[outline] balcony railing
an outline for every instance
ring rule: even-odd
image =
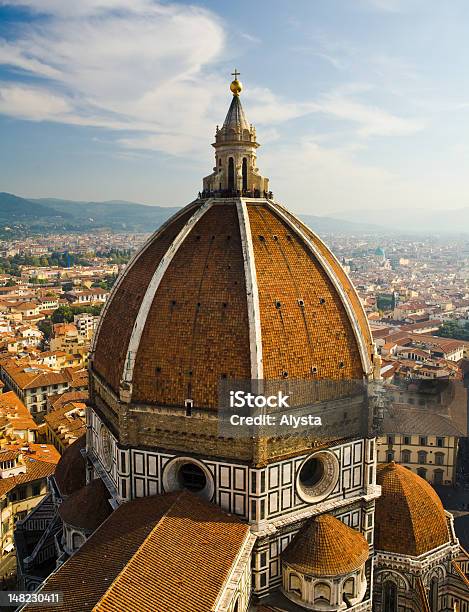
[[[237,198],[241,197],[250,198],[259,198],[272,199],[273,195],[272,191],[261,191],[257,189],[251,190],[243,190],[228,189],[224,190],[204,190],[198,193],[198,199],[219,198]]]

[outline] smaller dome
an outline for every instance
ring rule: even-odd
[[[369,555],[369,546],[363,535],[357,531],[347,526],[332,515],[324,514],[314,518],[303,527],[282,554],[282,560],[295,570],[303,574],[308,574],[320,577],[330,577],[348,574],[358,570],[364,565]]]
[[[73,527],[89,531],[93,531],[111,514],[112,509],[109,503],[110,494],[101,479],[95,479],[68,497],[59,507],[58,511],[61,518],[65,523]]]
[[[65,450],[56,467],[54,478],[61,495],[65,496],[71,494],[81,488],[86,484],[85,473],[86,475],[86,467],[84,459],[80,451],[86,447],[86,436],[85,434],[79,438]]]
[[[446,515],[441,501],[429,483],[416,474],[401,465],[392,462],[385,465],[378,466],[377,481],[382,487],[382,495],[376,502],[375,525],[375,546],[377,550],[412,556],[419,556],[436,548],[450,541]]]

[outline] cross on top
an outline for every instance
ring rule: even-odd
[[[237,80],[238,76],[240,76],[240,73],[238,72],[236,68],[235,67],[235,71],[232,74],[233,77],[234,75],[234,79]]]

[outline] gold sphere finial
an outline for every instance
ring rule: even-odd
[[[238,76],[240,76],[240,73],[239,73],[236,68],[233,74],[232,72],[232,76],[234,76],[234,80],[232,81],[230,85],[230,89],[233,94],[237,96],[241,93],[242,89],[242,83],[238,80]]]

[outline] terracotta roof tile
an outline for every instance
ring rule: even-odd
[[[54,477],[61,494],[65,495],[69,495],[81,488],[86,484],[85,462],[80,450],[86,447],[86,435],[83,435],[65,450],[57,466]]]
[[[80,489],[69,496],[60,504],[58,512],[64,522],[74,527],[93,531],[112,513],[112,509],[108,501],[111,495],[101,479],[95,479]]]
[[[23,460],[26,466],[26,472],[18,475],[3,479],[0,479],[0,497],[12,490],[17,486],[20,485],[47,477],[54,473],[55,467],[55,463],[36,459],[28,457],[23,457]]]
[[[98,333],[98,339],[94,356],[93,365],[97,373],[117,392],[122,375],[129,340],[140,305],[147,287],[157,266],[181,228],[192,214],[193,209],[184,213],[181,217],[166,224],[148,247],[142,251],[136,261],[128,270],[120,283],[112,293],[108,301],[105,315],[102,319]]]
[[[429,483],[411,471],[400,465],[392,463],[384,465],[379,465],[377,472],[377,481],[382,487],[382,495],[376,502],[375,525],[375,549],[384,551],[413,556],[419,556],[449,542],[450,538],[444,508],[437,494]]]
[[[174,254],[157,288],[133,360],[132,400],[137,403],[183,406],[185,398],[191,397],[195,407],[218,408],[220,378],[250,379],[252,373],[248,303],[239,217],[235,202],[219,200],[197,221]],[[365,314],[351,283],[341,266],[321,241],[309,231],[309,236],[334,272],[353,309],[354,317],[350,316],[339,293],[322,264],[308,249],[286,221],[265,204],[247,204],[259,296],[264,378],[362,379],[364,374],[359,345],[352,323],[356,321],[364,339],[369,363],[372,349],[372,340]],[[113,293],[98,332],[93,362],[94,371],[116,391],[123,376],[130,336],[140,307],[155,269],[182,226],[199,204],[185,210],[182,217],[168,224],[137,258]]]
[[[62,591],[64,595],[63,603],[55,608],[59,612],[117,612],[208,612],[212,610],[229,572],[250,532],[249,526],[233,516],[228,515],[217,507],[186,492],[180,492],[134,500],[120,506],[101,525],[79,550],[43,584],[44,591]],[[47,612],[48,608],[34,607],[35,612]],[[194,589],[194,572],[197,573],[197,589]]]
[[[362,567],[368,558],[369,554],[369,547],[367,541],[361,533],[347,526],[332,515],[324,514],[313,518],[302,528],[282,554],[282,560],[299,572],[316,576],[336,576],[350,573]]]

